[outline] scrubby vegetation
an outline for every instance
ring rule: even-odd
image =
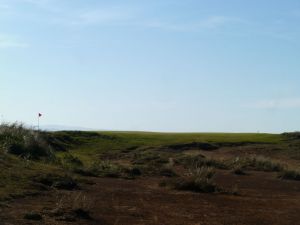
[[[0,198],[7,198],[54,188],[71,190],[78,188],[78,177],[84,176],[93,177],[104,177],[132,179],[149,176],[163,177],[171,181],[173,187],[179,190],[191,190],[201,192],[214,192],[219,189],[213,181],[214,174],[221,170],[227,170],[239,175],[248,174],[248,171],[278,172],[281,179],[288,179],[299,180],[299,172],[286,169],[285,165],[267,157],[259,156],[241,156],[231,159],[223,159],[204,156],[200,153],[193,155],[185,154],[185,151],[191,150],[207,152],[221,151],[222,148],[239,148],[245,146],[252,146],[255,150],[257,145],[276,153],[285,154],[293,148],[293,156],[298,156],[298,133],[280,135],[266,134],[224,134],[220,133],[212,134],[204,133],[176,134],[137,132],[93,132],[71,131],[49,132],[37,131],[27,128],[21,124],[15,123],[13,124],[1,124],[0,129]]]
[[[293,180],[298,180],[299,182],[300,178],[300,171],[294,170],[283,170],[279,175],[280,178],[284,179]]]
[[[24,196],[25,195],[31,195],[50,188],[67,189],[71,189],[77,186],[77,182],[73,179],[73,176],[63,169],[57,166],[57,159],[54,148],[47,141],[47,134],[43,132],[38,132],[32,129],[27,128],[21,124],[16,123],[12,124],[1,124],[0,129],[0,199],[7,199]]]
[[[138,199],[129,209],[119,206],[120,195],[124,202],[135,198],[144,199],[143,191],[148,201],[160,201],[159,206],[168,202],[173,210],[178,206],[184,207],[188,204],[192,204],[189,209],[195,209],[193,199],[197,201],[204,198],[208,201],[217,199],[218,207],[221,199],[238,202],[235,206],[240,207],[241,198],[246,195],[249,201],[256,190],[258,200],[276,185],[276,194],[285,189],[289,185],[297,190],[297,184],[300,179],[299,165],[300,153],[300,141],[297,133],[280,135],[266,134],[225,134],[193,133],[189,134],[134,132],[95,132],[67,131],[53,132],[37,131],[16,123],[0,125],[0,212],[2,201],[6,204],[14,199],[30,195],[35,197],[15,201],[26,201],[26,199],[42,199],[49,194],[50,198],[46,203],[47,207],[30,207],[25,209],[20,217],[28,223],[51,222],[84,224],[97,223],[99,208],[104,212],[120,212],[134,216],[139,215],[135,206],[145,204]],[[97,204],[93,204],[96,198]],[[268,180],[264,180],[265,175]],[[167,194],[168,198],[164,199]]]
[[[0,127],[0,142],[2,151],[19,156],[23,158],[30,159],[38,159],[45,158],[43,159],[54,160],[55,156],[51,147],[44,139],[42,133],[29,129],[25,128],[22,124],[15,123],[13,124],[2,124]]]
[[[175,189],[182,190],[186,190],[190,191],[199,192],[210,193],[215,192],[218,190],[217,185],[213,183],[212,179],[215,173],[214,169],[210,167],[196,167],[194,168],[189,170],[189,173],[184,176],[177,179],[171,182],[171,184]]]
[[[242,158],[238,157],[229,162],[229,166],[234,169],[242,170],[243,169],[250,169],[259,171],[272,172],[279,172],[283,170],[284,166],[279,163],[267,158],[261,156],[258,156],[254,157],[244,157]]]
[[[218,169],[228,169],[229,167],[225,161],[223,160],[218,160],[204,157],[203,155],[198,155],[194,156],[181,156],[177,157],[175,162],[180,165],[182,165],[187,168],[190,168],[191,166],[196,167],[204,167],[202,166],[208,167],[212,167]]]

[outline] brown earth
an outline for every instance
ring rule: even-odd
[[[65,191],[51,191],[39,196],[27,197],[2,206],[0,216],[2,225],[35,225],[39,224],[58,225],[76,224],[81,225],[99,225],[103,224],[112,225],[195,225],[300,225],[300,182],[294,181],[285,181],[278,179],[275,173],[257,172],[251,172],[247,175],[241,176],[231,174],[230,171],[220,171],[215,178],[217,183],[226,188],[237,188],[239,195],[225,194],[207,194],[176,191],[161,187],[157,184],[164,178],[143,178],[132,180],[101,178],[94,178],[95,185],[83,185],[81,190],[69,192]],[[68,215],[76,205],[86,207],[90,212],[91,219],[83,219],[79,217]],[[44,218],[40,221],[33,221],[24,219],[25,214],[33,211],[39,213]],[[59,208],[63,211],[60,215],[53,215]]]

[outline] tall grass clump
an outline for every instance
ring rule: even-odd
[[[300,171],[298,170],[299,171],[295,170],[290,170],[286,169],[288,170],[283,170],[279,175],[279,176],[281,179],[294,180],[300,181]]]
[[[35,160],[43,158],[50,159],[54,160],[55,156],[51,148],[44,139],[42,133],[39,132],[32,129],[26,128],[23,124],[17,123],[11,124],[0,124],[0,146],[1,150],[7,153],[15,155],[23,158]]]
[[[87,171],[92,175],[102,177],[112,177],[116,178],[121,177],[122,173],[122,169],[119,165],[111,163],[112,162],[106,161],[97,161],[93,163]]]
[[[182,165],[187,168],[195,168],[206,167],[210,167],[218,169],[228,169],[228,165],[223,161],[222,160],[218,160],[207,158],[201,155],[196,155],[198,156],[185,156],[175,159],[175,163],[181,165]]]
[[[248,157],[242,158],[238,157],[233,160],[234,161],[229,162],[230,167],[234,168],[247,169],[252,169],[257,171],[274,172],[279,172],[283,170],[284,168],[281,164],[276,162],[272,160],[261,156],[256,156],[258,157]]]
[[[174,183],[173,184],[174,188],[178,190],[185,190],[197,192],[210,193],[215,192],[218,190],[217,186],[213,183],[212,179],[215,174],[215,170],[213,168],[209,167],[195,167],[197,168],[190,169],[188,175],[177,179],[176,179]]]
[[[64,155],[63,155],[61,159],[61,163],[64,168],[71,169],[82,168],[83,166],[83,162],[77,157],[69,153],[68,153]]]

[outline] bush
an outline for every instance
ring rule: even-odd
[[[273,161],[272,160],[261,157],[257,157],[259,158],[253,158],[252,161],[252,166],[257,170],[269,172],[275,171],[273,172],[278,172],[282,170],[283,170],[283,168],[280,164]]]
[[[74,222],[78,220],[91,220],[93,219],[90,214],[91,209],[95,203],[93,199],[89,198],[85,195],[80,192],[78,194],[74,195],[69,195],[57,196],[56,205],[57,206],[53,209],[46,210],[45,209],[43,213],[51,217],[54,217],[56,221]]]
[[[201,155],[196,155],[198,156],[186,156],[178,158],[175,161],[177,164],[185,166],[187,168],[192,168],[207,167],[211,167],[219,169],[228,169],[228,167],[225,162],[221,161],[222,160],[208,159]]]
[[[28,159],[32,159],[36,160],[37,159],[44,158],[54,160],[55,156],[51,148],[42,137],[42,133],[37,132],[31,129],[27,129],[21,124],[15,123],[13,124],[4,124],[0,125],[0,141],[1,149],[8,153],[12,154]]]
[[[172,168],[170,168],[164,167],[160,169],[159,174],[160,175],[166,177],[176,177],[177,175]]]
[[[245,169],[253,169],[258,171],[273,172],[279,172],[283,170],[283,166],[279,163],[275,162],[270,159],[265,158],[265,157],[260,156],[258,157],[254,157],[240,158],[238,157],[233,160],[234,161],[229,162],[229,166],[234,169],[236,168]]]
[[[113,177],[120,177],[122,172],[121,167],[117,165],[113,164],[108,161],[100,161],[93,163],[91,167],[88,170],[90,173],[95,175],[96,176]]]
[[[294,180],[300,181],[300,171],[288,170],[283,170],[279,175],[279,177],[283,179]]]
[[[237,166],[233,169],[233,173],[237,175],[246,175],[245,171],[244,171],[243,167],[238,165],[239,166]]]
[[[132,167],[134,168],[125,168],[123,169],[126,174],[128,174],[128,176],[132,177],[141,176],[142,174],[141,170],[137,167]]]
[[[77,189],[78,187],[77,182],[71,177],[66,175],[50,174],[42,174],[33,178],[33,181],[42,184],[46,186],[51,187],[58,189],[69,190]]]
[[[83,164],[81,160],[77,157],[76,157],[71,154],[66,154],[62,157],[61,162],[62,166],[67,169],[71,170],[75,172],[81,170],[83,168]]]
[[[214,169],[210,167],[198,167],[193,169],[192,169],[186,177],[182,177],[175,180],[173,184],[174,188],[180,190],[185,190],[197,192],[209,193],[216,192],[218,189],[216,185],[212,182],[212,179],[215,173]]]

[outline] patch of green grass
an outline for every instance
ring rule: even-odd
[[[110,160],[124,159],[125,158],[135,160],[135,163],[146,163],[147,160],[152,161],[156,159],[150,157],[156,157],[167,158],[161,152],[159,156],[152,152],[158,151],[166,146],[170,146],[178,144],[195,143],[250,143],[263,143],[274,144],[281,143],[283,136],[275,134],[240,133],[242,134],[234,133],[165,133],[139,132],[108,132],[98,132],[99,136],[93,134],[91,139],[85,136],[80,138],[81,133],[77,133],[73,138],[81,140],[81,144],[73,146],[69,148],[74,156],[78,157],[85,165],[90,165],[94,163],[95,159]],[[55,137],[63,134],[61,133],[51,133]],[[74,135],[72,132],[70,133],[63,133],[65,135]]]
[[[283,136],[275,134],[241,133],[166,133],[144,132],[101,132],[101,133],[118,138],[122,140],[127,140],[133,147],[134,145],[141,146],[156,146],[176,144],[196,142],[202,142],[225,143],[248,142],[265,143],[277,143],[283,140]]]
[[[67,153],[65,154],[64,154],[60,157],[59,158],[59,162],[63,168],[67,169],[71,171],[76,171],[82,169],[84,166],[81,160],[77,157],[72,155],[73,154]]]
[[[47,187],[35,178],[48,176],[59,177],[70,177],[67,172],[60,168],[55,165],[43,162],[33,161],[27,160],[11,155],[0,152],[0,200],[9,199],[33,194],[38,193],[47,189]]]

